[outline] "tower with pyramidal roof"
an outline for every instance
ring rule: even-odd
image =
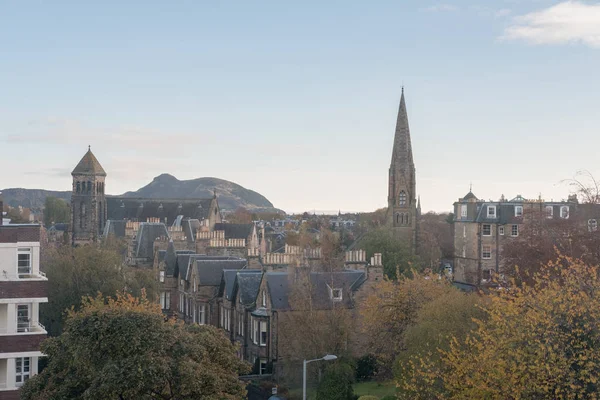
[[[105,183],[106,173],[89,147],[88,150],[81,160],[72,172],[73,181],[71,201],[71,222],[72,244],[74,245],[92,242],[98,240],[103,232],[107,217],[107,208],[105,194]]]
[[[388,223],[392,228],[396,237],[406,244],[409,249],[414,253],[417,247],[418,215],[421,206],[417,204],[416,185],[416,172],[413,158],[404,89],[402,91],[395,132],[392,156],[389,172],[388,202],[387,219]]]

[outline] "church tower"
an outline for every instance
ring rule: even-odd
[[[388,204],[387,219],[394,232],[395,236],[404,242],[415,254],[417,245],[418,215],[416,188],[416,173],[413,158],[409,126],[404,93],[403,88],[401,97],[396,126],[391,163],[389,170]]]
[[[73,181],[71,203],[71,222],[72,244],[75,245],[97,241],[103,232],[107,216],[107,208],[105,196],[105,181],[106,173],[92,152],[89,147],[87,152],[72,172]]]

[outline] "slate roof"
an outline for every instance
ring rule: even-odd
[[[253,223],[245,224],[221,223],[216,223],[214,229],[214,230],[219,231],[225,231],[225,238],[230,239],[228,238],[243,239],[247,239],[252,232],[254,225]]]
[[[71,174],[74,175],[106,176],[106,173],[102,167],[99,162],[91,151],[91,149],[89,149],[72,172]]]
[[[313,306],[319,309],[329,309],[333,305],[331,298],[330,289],[342,289],[343,294],[341,304],[347,307],[353,306],[349,294],[354,291],[365,281],[366,277],[364,271],[346,270],[332,273],[320,272],[310,272],[310,278],[313,290],[313,297],[315,300]],[[288,310],[292,308],[289,302],[290,285],[287,272],[266,272],[267,284],[271,300],[273,310]]]
[[[476,196],[471,192],[473,191],[469,191],[467,194],[467,195],[464,196],[463,200],[468,200],[473,199],[478,200]]]
[[[135,250],[136,258],[147,258],[152,259],[154,256],[154,241],[161,236],[166,237],[170,237],[166,226],[162,223],[149,223],[145,222],[140,224],[136,239],[136,246]]]
[[[253,269],[239,269],[229,270],[223,270],[219,293],[220,296],[225,296],[226,299],[232,301],[237,291],[239,291],[240,285],[240,278],[245,287],[241,290],[246,290],[245,296],[253,293],[248,292],[248,286],[254,287],[253,285],[249,285],[248,282],[251,282],[255,284],[255,290],[254,297],[251,298],[249,303],[247,298],[242,300],[242,304],[250,304],[255,300],[262,276],[262,271]],[[245,299],[248,303],[243,303]],[[247,276],[250,280],[245,279]]]
[[[53,224],[48,230],[49,232],[52,231],[59,231],[64,232],[68,230],[69,226],[69,224],[65,223],[55,223],[57,224]]]
[[[247,263],[247,260],[233,257],[223,257],[219,258],[207,256],[200,256],[195,259],[196,272],[199,279],[199,285],[208,286],[220,286],[224,270],[240,270],[246,267]]]
[[[104,230],[104,236],[106,237],[112,233],[115,237],[125,237],[126,231],[126,220],[107,220]]]
[[[236,287],[238,298],[242,297],[241,298],[241,303],[244,305],[250,305],[254,303],[257,297],[263,275],[261,270],[242,270],[237,274]]]
[[[167,224],[172,225],[180,214],[185,218],[201,220],[207,218],[213,198],[203,199],[160,199],[134,198],[119,196],[109,196],[106,198],[107,208],[107,214],[109,219],[121,220],[124,219],[135,221],[144,222],[149,218],[159,218],[163,223],[166,217]]]
[[[165,272],[167,276],[175,276],[177,264],[179,260],[179,256],[183,256],[190,255],[194,253],[193,251],[185,250],[175,250],[171,240],[166,251],[165,258]],[[186,259],[189,264],[189,258]],[[186,263],[186,273],[187,271],[187,265]]]

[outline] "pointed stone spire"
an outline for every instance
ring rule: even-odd
[[[413,165],[413,160],[411,140],[404,91],[402,87],[402,91],[396,126],[392,158],[392,165],[399,169],[406,170]]]
[[[72,175],[91,175],[106,176],[106,173],[102,167],[97,159],[91,151],[91,146],[88,146],[88,150],[86,153],[72,172]]]

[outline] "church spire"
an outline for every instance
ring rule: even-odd
[[[414,165],[413,164],[412,148],[409,125],[404,91],[404,87],[402,87],[401,99],[397,118],[392,158],[392,166],[404,170]]]

